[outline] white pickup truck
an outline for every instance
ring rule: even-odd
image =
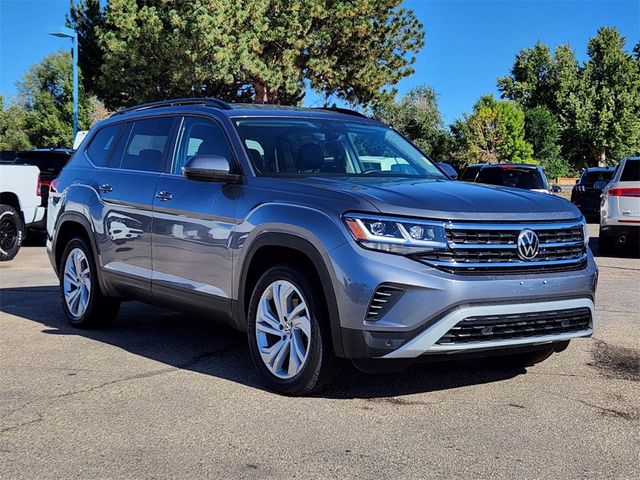
[[[25,165],[0,165],[0,261],[5,261],[13,259],[19,250],[25,235],[25,228],[29,225],[43,219],[46,209],[41,205],[40,180],[40,173],[38,167]]]

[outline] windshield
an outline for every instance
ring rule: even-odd
[[[540,189],[547,189],[545,182],[540,173],[537,169],[527,168],[522,168],[507,166],[501,167],[486,167],[481,170],[475,182],[495,185],[533,190]]]
[[[257,173],[263,176],[385,176],[431,178],[443,179],[447,178],[432,162],[400,135],[391,129],[377,125],[334,120],[299,118],[275,118],[247,118],[235,120],[238,132]]]

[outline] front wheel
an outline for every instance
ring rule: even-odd
[[[118,313],[120,305],[119,300],[103,295],[98,282],[96,265],[91,249],[83,238],[75,237],[68,243],[63,253],[60,266],[60,288],[63,310],[70,324],[78,328],[95,328],[107,325],[113,321]]]
[[[13,259],[17,254],[22,244],[24,237],[24,226],[21,218],[19,214],[13,207],[6,205],[0,205],[0,261],[7,261]]]
[[[325,300],[319,293],[320,287],[309,280],[312,276],[292,266],[283,265],[270,268],[264,273],[255,286],[248,309],[248,337],[252,361],[270,389],[292,395],[304,395],[319,389],[327,383],[332,372],[335,359],[332,352]]]

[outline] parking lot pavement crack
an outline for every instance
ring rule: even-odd
[[[580,398],[576,398],[550,391],[545,391],[545,393],[579,403],[599,411],[604,416],[625,419],[623,420],[635,421],[640,420],[640,416],[639,412],[630,412],[602,406],[592,403]]]
[[[619,270],[636,271],[640,271],[640,269],[636,268],[625,267],[613,266],[603,265],[599,265],[599,269],[615,269]]]
[[[124,382],[149,378],[189,368],[205,360],[221,355],[232,350],[240,348],[239,346],[235,345],[226,347],[210,352],[206,352],[199,354],[187,361],[174,367],[170,367],[111,380],[91,387],[62,393],[57,395],[35,399],[24,404],[2,415],[0,419],[5,419],[32,405],[45,401],[50,401],[85,393],[93,392],[112,385]],[[23,423],[18,425],[0,429],[0,434],[18,427],[43,420],[42,414],[38,413],[38,419]]]
[[[200,353],[186,362],[173,367],[169,367],[161,369],[129,376],[113,380],[88,388],[64,393],[53,397],[49,397],[49,399],[57,399],[83,393],[93,392],[112,385],[119,383],[149,378],[189,368],[197,364],[206,359],[212,358],[216,356],[221,355],[229,351],[240,347],[234,345],[234,346],[222,348],[211,352]]]
[[[43,417],[39,414],[37,414],[38,416],[37,418],[8,427],[7,427],[0,429],[0,434],[2,434],[16,429],[34,424],[43,421]]]

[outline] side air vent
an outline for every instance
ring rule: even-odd
[[[402,289],[385,285],[381,285],[374,293],[369,306],[366,319],[374,321],[384,316],[389,310],[401,297],[405,293]]]

